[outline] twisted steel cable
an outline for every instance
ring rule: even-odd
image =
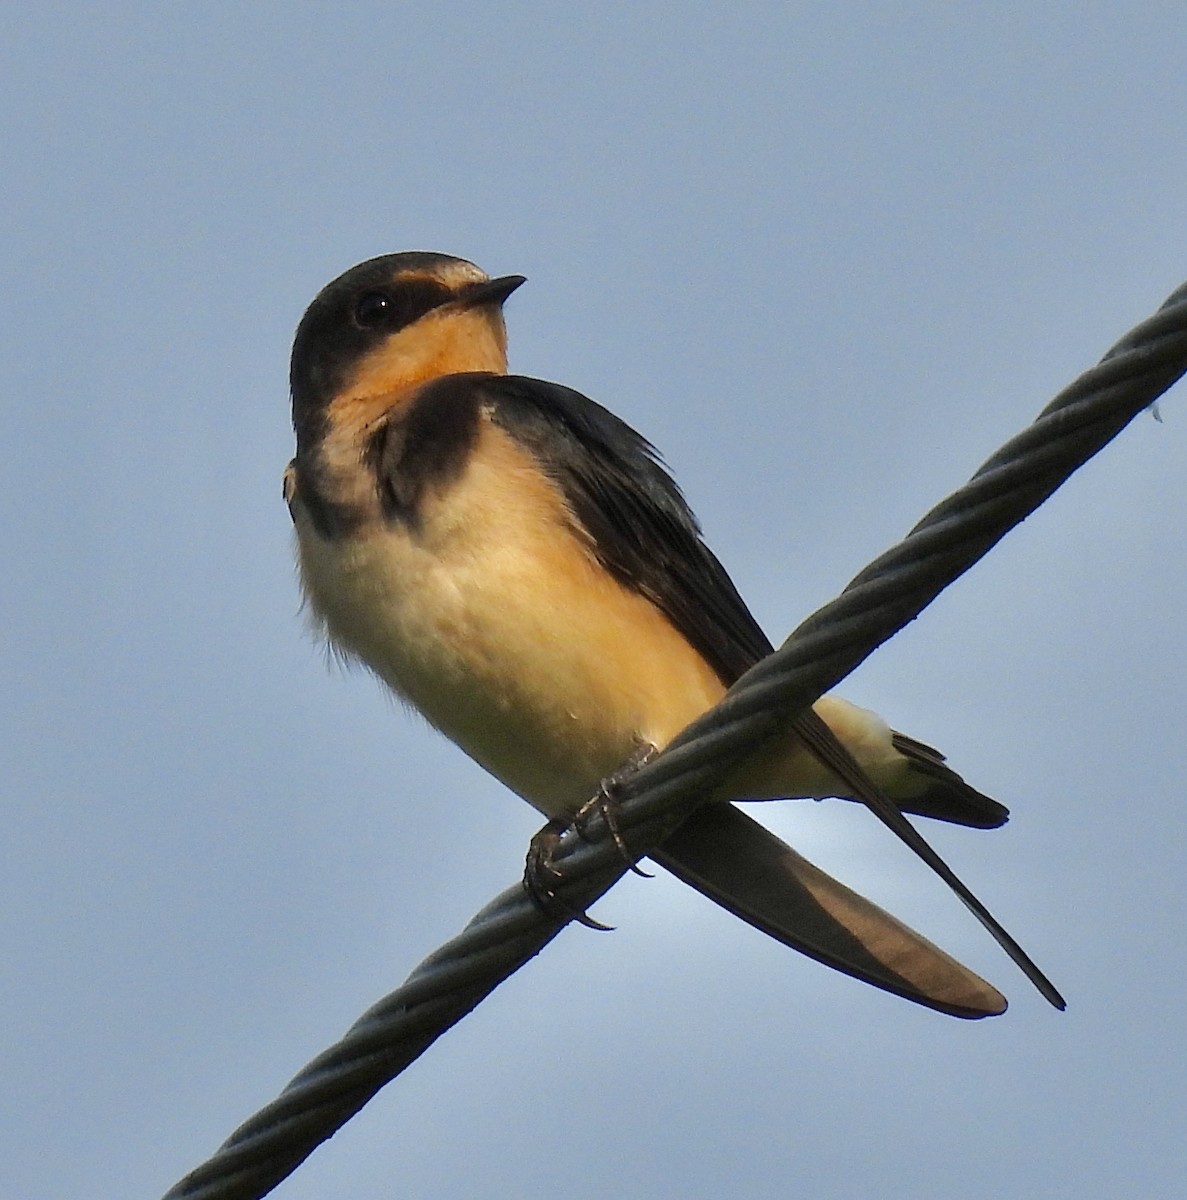
[[[1036,420],[987,461],[967,484],[930,511],[904,539],[856,576],[840,595],[801,624],[781,648],[743,676],[720,704],[700,718],[622,786],[617,823],[640,855],[655,847],[741,759],[839,681],[917,614],[1187,371],[1187,288],[1186,284],[1047,406]],[[259,1200],[451,1026],[549,942],[570,919],[540,912],[516,882],[473,918],[461,933],[421,963],[402,986],[364,1013],[341,1040],[308,1064],[273,1101],[233,1133],[215,1155],[171,1188],[163,1200]],[[611,887],[627,868],[604,823],[595,817],[579,837],[566,834],[553,860],[565,868],[559,894],[578,913]]]

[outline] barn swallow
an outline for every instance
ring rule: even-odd
[[[562,385],[509,374],[503,304],[525,280],[519,275],[492,278],[468,261],[437,253],[407,252],[373,258],[325,286],[299,321],[291,358],[291,392],[296,454],[285,475],[285,495],[294,522],[301,582],[311,612],[337,651],[360,661],[482,766],[550,819],[573,817],[615,771],[647,748],[664,746],[773,648],[703,538],[698,523],[651,444],[606,408]],[[964,782],[933,748],[894,731],[873,713],[828,694],[740,770],[649,857],[716,902],[787,945],[866,982],[954,1016],[980,1017],[1004,1012],[1006,1000],[994,987],[865,898],[825,874],[732,804],[737,799],[861,797],[959,891],[963,888],[901,813],[986,829],[1004,824],[1009,811]],[[1064,1006],[1057,992],[965,888],[962,895],[1053,1003]]]

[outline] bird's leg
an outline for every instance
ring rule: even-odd
[[[573,825],[579,836],[584,837],[584,823],[593,812],[599,813],[604,821],[617,848],[633,872],[646,878],[653,878],[649,873],[639,868],[624,839],[617,818],[621,790],[626,781],[657,754],[657,747],[649,743],[640,743],[628,759],[612,773],[601,780],[594,794],[574,815]]]

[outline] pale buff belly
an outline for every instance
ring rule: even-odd
[[[298,520],[302,580],[310,602],[337,646],[366,663],[399,695],[507,786],[550,816],[570,812],[591,796],[599,780],[627,759],[640,743],[660,745],[724,694],[721,683],[648,601],[623,589],[593,564],[572,536],[530,538],[519,528],[513,536],[466,537],[453,542],[447,555],[408,536],[403,529],[378,528],[346,541],[325,541]]]

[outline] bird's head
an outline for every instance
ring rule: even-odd
[[[294,424],[299,435],[336,403],[362,402],[391,395],[438,376],[468,371],[506,372],[506,332],[502,314],[503,301],[525,280],[516,274],[492,279],[472,262],[440,253],[415,251],[380,256],[356,265],[322,289],[306,311],[295,334],[290,371]]]

